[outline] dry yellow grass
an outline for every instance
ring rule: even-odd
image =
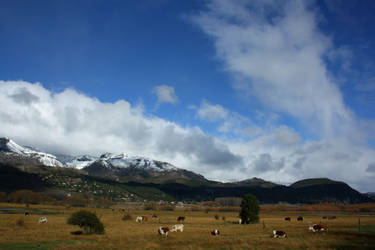
[[[118,210],[104,209],[87,209],[96,213],[105,226],[106,233],[102,235],[71,235],[69,232],[79,230],[76,226],[67,225],[66,221],[70,214],[80,209],[51,206],[39,206],[33,205],[28,209],[34,209],[60,213],[47,215],[48,223],[38,224],[39,215],[24,216],[23,214],[0,214],[0,249],[52,249],[174,249],[178,248],[187,249],[344,249],[375,249],[375,217],[361,217],[362,232],[358,233],[358,216],[339,216],[334,220],[325,220],[318,216],[305,216],[304,221],[296,221],[299,212],[288,211],[288,216],[293,217],[291,222],[284,221],[285,212],[281,211],[265,212],[260,213],[260,223],[251,225],[241,225],[230,223],[237,220],[237,213],[229,212],[213,213],[178,211],[155,211],[129,210],[133,220],[125,221],[121,220],[124,213]],[[181,215],[186,217],[184,232],[177,232],[169,233],[168,238],[157,235],[157,229],[160,225],[171,226],[177,223],[176,218]],[[328,233],[313,233],[307,229],[309,224],[320,223],[328,224],[329,229]],[[273,229],[286,231],[289,236],[285,239],[275,239],[270,237]],[[136,215],[148,215],[148,221],[144,223],[135,223]],[[220,230],[220,236],[211,236],[209,231],[216,228]],[[0,204],[0,207],[26,207],[12,204]],[[226,221],[214,219],[215,214],[226,217]],[[19,218],[24,218],[24,226],[16,225]],[[159,216],[159,221],[150,219],[155,212]]]

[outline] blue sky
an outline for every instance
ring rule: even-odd
[[[345,181],[363,191],[375,191],[375,155],[374,149],[375,113],[373,107],[375,103],[375,36],[373,31],[375,3],[371,1],[213,1],[23,1],[0,1],[0,91],[2,98],[0,112],[0,135],[10,137],[23,144],[33,145],[54,153],[79,154],[83,153],[98,154],[103,151],[124,152],[168,161],[178,166],[198,172],[212,179],[226,181],[245,179],[255,176],[286,184],[302,178],[325,177]]]

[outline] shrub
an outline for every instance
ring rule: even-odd
[[[257,200],[255,196],[251,194],[246,194],[242,200],[241,205],[240,217],[242,220],[242,224],[244,224],[255,223],[259,221],[259,215],[258,217],[259,211],[259,205]]]
[[[67,223],[71,225],[77,225],[82,228],[85,234],[103,234],[104,232],[104,226],[100,221],[96,215],[95,213],[92,213],[88,211],[82,210],[72,214],[68,220]]]
[[[217,221],[219,218],[220,217],[216,214],[215,213],[214,217]]]

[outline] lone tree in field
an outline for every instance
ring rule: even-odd
[[[67,223],[71,225],[77,225],[82,228],[85,234],[103,234],[104,232],[104,227],[103,225],[97,217],[95,213],[92,213],[88,211],[82,210],[72,214],[70,218],[68,219]]]
[[[259,210],[259,205],[257,200],[255,196],[251,194],[248,194],[243,197],[240,207],[241,207],[240,215],[239,215],[241,219],[243,224],[255,223],[259,221],[259,216],[258,218]]]

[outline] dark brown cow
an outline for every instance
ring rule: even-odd
[[[314,224],[314,225],[309,227],[309,231],[310,230],[314,232],[317,232],[328,231],[328,227],[326,225]]]
[[[211,235],[215,236],[220,234],[220,231],[217,229],[215,229],[210,232],[211,234]]]
[[[158,230],[159,235],[163,235],[167,236],[169,231],[170,231],[168,227],[159,227]]]
[[[185,218],[186,217],[180,216],[177,218],[178,223],[179,222],[184,222]]]
[[[286,238],[287,236],[287,235],[284,231],[274,230],[273,231],[273,237],[276,238]]]
[[[285,221],[291,221],[291,218],[289,217],[285,217]]]
[[[297,219],[297,221],[303,221],[303,217],[301,216],[300,215]]]
[[[328,216],[328,220],[336,219],[338,217],[334,216]]]

